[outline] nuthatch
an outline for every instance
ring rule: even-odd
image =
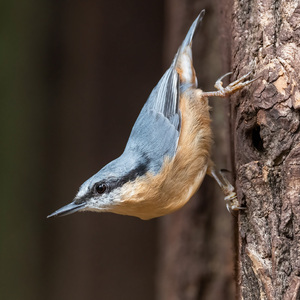
[[[225,87],[222,86],[222,79],[231,73],[226,74],[217,80],[215,87],[218,91],[210,92],[205,92],[197,88],[197,80],[192,59],[192,41],[195,30],[206,12],[203,10],[191,26],[170,67],[164,74],[149,96],[134,125],[124,151],[122,155],[105,166],[81,186],[73,202],[52,213],[49,217],[66,215],[79,211],[111,212],[119,214],[135,216],[145,220],[165,215],[175,211],[187,203],[200,186],[206,174],[211,175],[217,182],[225,194],[225,198],[228,210],[235,210],[239,209],[237,198],[233,187],[222,174],[216,170],[210,157],[212,140],[211,122],[209,112],[208,97],[213,96],[225,97],[253,82],[244,80],[251,74],[249,73]]]

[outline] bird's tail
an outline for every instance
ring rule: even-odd
[[[195,31],[200,23],[201,23],[203,18],[205,14],[205,10],[202,10],[198,16],[194,21],[191,26],[180,48],[181,49],[183,49],[188,46],[191,46],[192,41]]]
[[[197,86],[197,80],[195,72],[193,66],[192,51],[191,46],[192,48],[192,42],[194,34],[198,26],[201,22],[205,14],[205,10],[202,10],[191,26],[176,55],[173,61],[174,66],[179,75],[181,83],[181,89],[185,89],[191,86]]]

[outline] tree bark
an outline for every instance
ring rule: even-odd
[[[298,1],[259,0],[257,1],[234,1],[232,52],[232,60],[233,80],[253,69],[253,78],[259,78],[251,85],[231,98],[232,130],[234,137],[234,153],[238,198],[246,209],[239,212],[239,253],[237,286],[238,290],[238,299],[300,299],[300,198],[300,145],[299,120],[300,94],[298,86],[300,66],[299,28],[300,18],[300,7]]]

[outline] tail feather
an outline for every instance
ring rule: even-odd
[[[202,10],[198,16],[192,24],[184,40],[181,45],[180,49],[184,50],[183,49],[191,44],[195,31],[200,23],[201,23],[203,18],[205,14],[205,10]]]
[[[201,22],[205,14],[205,10],[202,10],[201,12],[192,24],[175,57],[173,61],[172,65],[176,70],[179,75],[180,79],[180,90],[183,91],[190,87],[197,87],[197,80],[194,68],[193,66],[192,51],[191,47],[194,34],[198,26]]]

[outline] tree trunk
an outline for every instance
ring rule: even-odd
[[[259,79],[251,85],[232,97],[232,130],[234,137],[234,152],[237,190],[239,199],[246,209],[239,212],[239,231],[238,292],[238,299],[300,299],[300,198],[299,194],[300,184],[300,144],[299,121],[300,93],[298,87],[300,68],[299,26],[300,7],[298,1],[259,0],[254,2],[244,1],[234,1],[232,53],[233,80],[253,69],[253,78]]]

